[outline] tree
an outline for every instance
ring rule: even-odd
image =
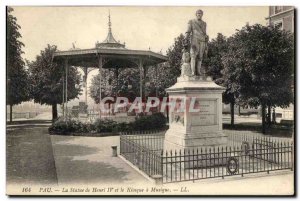
[[[176,83],[177,76],[178,77],[179,77],[181,73],[181,67],[182,51],[184,48],[184,42],[185,38],[183,34],[180,34],[175,40],[175,41],[172,47],[170,47],[167,51],[167,57],[170,59],[168,60],[170,71],[169,69],[170,77],[169,75],[170,80],[169,81],[171,86]]]
[[[228,53],[223,59],[226,70],[225,74],[232,78],[233,82],[230,83],[235,86],[240,93],[239,100],[240,101],[252,107],[256,107],[261,106],[262,112],[262,132],[266,133],[265,119],[267,106],[273,107],[277,106],[282,107],[287,107],[293,100],[293,93],[291,88],[293,68],[293,38],[291,34],[276,27],[268,26],[256,25],[251,26],[247,25],[240,30],[233,36],[233,40],[230,44]]]
[[[231,126],[234,126],[234,107],[236,103],[236,98],[239,94],[237,90],[238,90],[235,84],[233,84],[234,82],[235,77],[231,77],[226,71],[228,69],[224,69],[224,57],[225,56],[229,49],[228,44],[229,43],[226,37],[220,33],[219,32],[216,38],[211,40],[208,44],[208,54],[203,63],[205,69],[206,75],[211,76],[214,81],[218,84],[224,87],[225,87],[225,92],[223,94],[223,103],[228,104],[230,104],[231,124]],[[225,60],[226,61],[227,57]]]
[[[235,42],[232,37],[228,39],[227,44],[227,50],[223,52],[221,59],[223,69],[221,70],[222,76],[222,77],[218,79],[218,83],[223,86],[225,87],[225,91],[223,94],[223,102],[230,105],[231,122],[231,126],[234,126],[234,105],[239,101],[240,89],[240,85],[239,81],[243,75],[243,70],[242,72],[239,66],[239,65],[241,61],[240,58],[236,57],[237,56],[236,52],[237,50],[235,44]]]
[[[110,91],[108,87],[111,82],[111,81],[109,78],[111,73],[110,71],[106,69],[102,69],[101,84],[102,93],[101,94],[102,98],[106,97],[107,96],[112,96],[112,91]],[[100,75],[99,73],[93,77],[92,80],[89,90],[90,97],[94,99],[95,103],[99,103],[100,93],[100,86],[99,88],[100,82]]]
[[[63,63],[53,63],[53,53],[58,50],[56,46],[52,46],[48,44],[46,48],[39,53],[41,54],[37,56],[35,61],[27,61],[29,69],[30,74],[31,86],[31,96],[34,100],[34,102],[42,104],[52,105],[52,118],[54,121],[57,117],[57,104],[62,104],[63,100],[63,77],[65,77],[65,67]],[[75,85],[80,86],[80,75],[77,69],[73,67],[69,67],[68,78],[68,87],[67,91],[68,95],[68,101],[78,97],[78,95],[81,95],[81,87],[76,88]]]
[[[21,102],[29,100],[29,94],[28,73],[25,68],[25,63],[20,55],[23,54],[22,47],[25,45],[19,40],[22,36],[19,32],[20,27],[17,23],[17,18],[10,13],[13,12],[13,8],[9,7],[7,9],[7,17],[6,21],[7,25],[7,34],[6,38],[7,48],[7,59],[6,57],[7,65],[7,87],[6,104],[10,106],[10,122],[12,122],[12,106]]]
[[[228,49],[228,45],[227,38],[223,35],[220,33],[218,33],[216,38],[208,42],[208,51],[207,56],[204,60],[203,64],[207,75],[212,77],[213,81],[223,77],[221,70],[222,71],[224,68],[222,62],[222,56]]]
[[[167,96],[167,94],[165,90],[166,89],[172,86],[177,82],[177,78],[180,76],[181,72],[181,67],[182,51],[184,47],[183,45],[185,41],[184,40],[184,36],[185,35],[181,34],[174,40],[174,44],[168,49],[166,54],[168,58],[168,62],[162,63],[157,66],[157,73],[155,68],[150,68],[148,71],[148,76],[151,83],[155,83],[156,86],[152,85],[152,89],[149,89],[149,91],[153,91],[153,87],[157,87],[157,93],[160,98]]]
[[[102,69],[101,84],[101,98],[108,97],[119,97],[117,96],[127,97],[132,102],[135,98],[135,97],[139,96],[139,68],[127,68],[121,69],[115,68],[117,69]],[[95,103],[99,103],[100,93],[100,78],[99,74],[93,77],[90,89],[90,96],[94,99]]]

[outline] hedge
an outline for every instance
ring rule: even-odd
[[[153,113],[155,114],[144,116],[140,116],[136,117],[134,122],[127,123],[123,122],[118,123],[115,121],[108,119],[98,119],[93,123],[83,123],[79,121],[74,120],[70,120],[64,121],[63,119],[59,119],[52,124],[48,129],[50,134],[73,135],[88,133],[89,135],[93,134],[97,136],[102,133],[105,135],[108,133],[115,134],[119,132],[123,132],[140,131],[146,130],[161,129],[166,127],[166,120],[165,116],[161,113]]]

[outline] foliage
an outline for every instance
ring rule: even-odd
[[[168,49],[167,53],[168,59],[169,57],[168,63],[169,61],[169,70],[170,76],[168,76],[170,84],[170,86],[171,86],[176,83],[176,78],[180,76],[181,71],[181,67],[182,51],[184,48],[184,46],[185,38],[183,34],[180,34],[175,40],[173,46]]]
[[[166,119],[162,113],[156,113],[148,116],[137,117],[135,121],[130,123],[122,122],[118,123],[112,120],[106,119],[99,119],[92,123],[84,123],[77,121],[73,120],[69,120],[65,121],[61,118],[54,122],[48,129],[50,133],[60,134],[83,133],[111,133],[124,132],[128,132],[136,130],[141,131],[146,130],[150,130],[154,128],[158,129],[166,127]]]
[[[97,132],[111,132],[114,130],[114,126],[115,128],[117,124],[118,123],[112,120],[106,119],[103,120],[97,119],[95,123],[94,124]]]
[[[123,132],[130,132],[134,130],[133,127],[133,123],[131,123],[121,122],[117,124],[114,129],[116,130],[114,131]]]
[[[21,56],[23,53],[22,48],[24,45],[20,40],[22,36],[19,31],[20,27],[17,23],[17,18],[10,13],[14,10],[10,7],[7,7],[7,17],[6,21],[7,27],[7,33],[6,37],[7,47],[7,56],[6,60],[7,64],[7,100],[6,104],[13,105],[21,103],[21,102],[29,100],[29,94],[28,73],[25,68],[25,64]]]
[[[227,38],[223,35],[220,33],[218,33],[216,38],[208,42],[208,51],[207,56],[208,57],[204,58],[203,64],[207,75],[212,77],[212,79],[217,81],[218,79],[222,78],[222,71],[224,67],[223,68],[222,59],[222,55],[227,51],[228,47]]]
[[[63,101],[63,82],[65,75],[65,68],[63,63],[57,63],[53,62],[53,53],[58,50],[56,46],[52,46],[48,44],[46,48],[39,53],[41,54],[37,56],[35,61],[27,61],[28,66],[29,68],[31,84],[31,96],[36,103],[51,105],[56,109],[56,104],[61,104]],[[81,89],[80,87],[76,89],[75,85],[80,83],[80,75],[77,69],[73,67],[69,67],[68,78],[68,101],[77,97],[81,94]],[[55,115],[53,113],[53,119],[55,119]]]
[[[159,129],[165,127],[166,123],[166,119],[164,115],[161,113],[153,113],[155,114],[143,116],[136,118],[135,122],[133,124],[133,129],[136,130],[150,130],[154,128]]]
[[[240,31],[235,34],[229,48],[228,54],[225,56],[223,61],[226,68],[224,75],[229,75],[233,81],[232,84],[240,93],[239,99],[243,102],[251,106],[256,107],[260,105],[266,105],[283,107],[287,107],[293,100],[293,96],[291,86],[292,82],[293,64],[293,39],[290,33],[280,30],[276,27],[266,27],[258,24],[256,25],[243,27]]]
[[[156,96],[156,93],[159,98],[162,98],[168,95],[165,90],[165,89],[170,87],[176,83],[178,77],[180,76],[181,70],[182,49],[185,47],[183,45],[185,41],[183,33],[182,35],[181,33],[176,39],[175,37],[174,43],[167,51],[168,62],[162,63],[157,66],[157,70],[156,68],[149,68],[147,75],[151,84],[150,85],[146,90],[148,91],[149,96]]]
[[[265,133],[265,110],[266,106],[272,106],[287,107],[293,100],[292,83],[293,65],[293,47],[294,49],[293,39],[291,34],[276,27],[268,26],[268,27],[256,24],[252,26],[247,25],[237,32],[230,40],[228,50],[222,58],[222,61],[224,66],[223,77],[225,82],[231,90],[234,95],[238,92],[238,102],[251,107],[262,106],[262,117],[263,133]]]
[[[63,119],[59,119],[55,121],[48,129],[48,130],[51,134],[53,132],[61,134],[66,134],[70,133],[72,129],[71,130],[69,125],[72,125],[76,122],[74,121],[70,121],[72,120],[66,121],[61,120]]]
[[[223,55],[221,59],[223,67],[223,70],[221,71],[222,75],[222,77],[218,79],[218,83],[223,86],[225,87],[225,91],[223,94],[223,102],[227,104],[230,103],[234,103],[237,101],[235,100],[239,98],[240,93],[240,89],[239,80],[243,75],[240,70],[241,70],[237,63],[239,63],[236,61],[240,61],[235,51],[237,50],[234,46],[234,42],[233,38],[229,38],[228,41],[228,49]]]
[[[99,103],[100,93],[100,86],[99,88],[100,82],[100,76],[99,72],[97,75],[92,78],[92,80],[91,85],[89,89],[89,93],[90,97],[92,97],[97,104]],[[113,94],[107,90],[110,90],[105,88],[108,87],[108,79],[106,79],[109,75],[107,74],[111,73],[108,71],[110,70],[102,69],[101,84],[102,93],[101,94],[102,98],[103,98],[107,96],[111,96]]]
[[[48,129],[50,133],[55,132],[55,133],[64,134],[76,133],[95,132],[95,126],[94,128],[91,124],[87,124],[77,121],[73,120],[69,120],[65,121],[61,118],[60,118],[52,124]]]
[[[101,86],[102,93],[101,94],[102,98],[107,97],[115,97],[119,96],[126,97],[131,101],[132,101],[136,98],[135,97],[139,96],[139,70],[136,68],[127,68],[123,69],[102,69]],[[90,89],[90,96],[94,99],[95,103],[99,103],[99,99],[100,89],[99,91],[100,79],[99,74],[95,76],[94,76],[92,80],[92,83]],[[128,87],[131,86],[131,88]]]

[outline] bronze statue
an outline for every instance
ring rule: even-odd
[[[207,53],[207,45],[209,38],[207,34],[206,33],[206,23],[202,20],[203,12],[202,10],[197,10],[196,13],[196,19],[190,20],[188,23],[188,28],[186,32],[185,45],[189,43],[187,42],[190,42],[190,53],[191,61],[190,59],[191,73],[193,75],[200,75],[201,73],[200,71],[204,55],[208,54]]]

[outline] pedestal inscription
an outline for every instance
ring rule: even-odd
[[[191,113],[192,118],[191,119],[191,126],[206,126],[217,125],[217,100],[197,100],[195,106],[195,108],[199,108],[201,112],[197,113]]]

